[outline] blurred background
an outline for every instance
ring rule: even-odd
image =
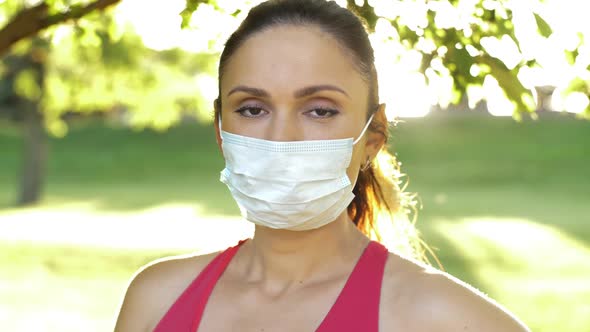
[[[218,179],[224,161],[216,145],[211,121],[212,101],[217,96],[216,65],[223,42],[257,1],[201,0],[140,1],[136,0],[0,0],[0,280],[0,331],[111,331],[120,301],[133,272],[155,258],[182,253],[202,253],[223,249],[252,233],[252,225],[240,220],[234,201]],[[580,0],[549,0],[359,1],[337,1],[360,14],[367,22],[377,57],[381,99],[388,104],[389,119],[397,118],[390,146],[402,164],[407,191],[419,194],[418,229],[447,271],[490,295],[526,322],[533,331],[590,331],[590,51],[590,30],[585,13],[590,5]]]

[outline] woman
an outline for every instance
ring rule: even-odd
[[[402,199],[396,180],[384,167],[393,167],[384,146],[387,138],[385,107],[379,104],[373,52],[363,25],[355,15],[332,2],[308,0],[272,0],[254,8],[239,28],[229,39],[221,56],[219,68],[219,97],[215,104],[217,139],[226,161],[220,180],[227,185],[246,219],[256,224],[254,237],[220,253],[161,261],[147,267],[134,278],[126,294],[117,322],[116,331],[314,331],[496,331],[515,332],[527,330],[523,324],[486,297],[454,278],[412,259],[404,258],[368,238],[367,234],[375,231],[375,216],[399,212]]]

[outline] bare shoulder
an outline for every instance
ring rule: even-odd
[[[382,314],[396,319],[382,319],[386,331],[397,329],[416,332],[427,331],[467,331],[490,332],[494,331],[515,332],[524,332],[529,331],[527,327],[503,307],[475,288],[452,276],[420,262],[391,253],[385,271],[382,298]]]
[[[151,331],[176,300],[205,267],[219,252],[203,255],[177,256],[159,259],[144,266],[133,277],[128,287],[121,305],[115,328],[115,331],[138,332]]]

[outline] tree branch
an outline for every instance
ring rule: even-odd
[[[63,23],[70,20],[76,20],[94,11],[102,10],[121,1],[122,0],[98,0],[86,5],[79,5],[71,6],[67,11],[48,16],[48,5],[44,2],[32,7],[22,10],[7,24],[0,30],[0,56],[6,53],[12,45],[21,40],[36,35],[41,31],[51,26]]]

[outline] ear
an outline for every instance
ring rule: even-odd
[[[214,115],[215,113],[214,120],[214,126],[216,134],[216,141],[219,148],[222,153],[223,153],[222,146],[222,141],[220,131],[221,133],[220,123],[221,125],[221,112],[219,103],[219,99],[214,100]]]
[[[374,115],[368,131],[367,132],[367,137],[365,145],[365,149],[367,157],[371,160],[373,160],[386,143],[388,126],[387,118],[385,112],[385,104],[380,104],[377,110]]]

